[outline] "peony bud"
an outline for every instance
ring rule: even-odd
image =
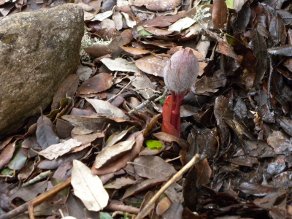
[[[171,91],[177,94],[179,93],[183,93],[189,90],[193,84],[197,76],[199,69],[199,67],[197,59],[190,48],[186,48],[178,51],[173,54],[170,59],[167,63],[163,70],[164,77],[164,81],[167,88]]]

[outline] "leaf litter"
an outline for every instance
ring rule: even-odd
[[[126,1],[100,1],[75,1],[85,12],[86,33],[91,41],[87,42],[77,72],[67,78],[56,92],[51,107],[45,110],[39,118],[33,118],[20,130],[13,135],[1,136],[0,143],[0,218],[5,218],[14,208],[23,206],[19,212],[24,214],[29,203],[33,208],[33,216],[86,218],[90,216],[97,217],[92,211],[99,211],[99,218],[169,218],[292,218],[291,178],[292,174],[292,128],[291,47],[292,43],[291,18],[291,6],[287,0],[277,1],[214,0],[210,1]],[[191,49],[199,63],[198,76],[182,102],[180,137],[161,132],[161,113],[166,96],[163,70],[174,53],[185,48]],[[8,16],[19,11],[30,11],[52,6],[47,3],[29,1],[0,1],[0,16]],[[172,181],[196,154],[201,154],[201,159],[184,174]],[[59,188],[65,188],[71,185],[74,191],[60,192]],[[150,146],[150,142],[159,143],[159,148]],[[169,182],[172,183],[160,193],[161,188]],[[150,202],[156,194],[160,194],[156,201]],[[56,197],[48,201],[51,191]],[[46,197],[40,202],[40,194]],[[148,203],[151,207],[145,212]]]

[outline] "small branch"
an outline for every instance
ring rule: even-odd
[[[132,83],[135,78],[135,77],[129,81],[118,93],[107,100],[109,102],[110,102],[116,98],[118,96]]]
[[[21,205],[9,212],[5,214],[0,215],[0,219],[9,219],[14,218],[18,215],[25,212],[27,210],[29,210],[29,217],[30,219],[34,219],[33,208],[51,197],[55,195],[60,191],[69,186],[71,182],[71,178],[68,178],[67,180],[57,185],[51,189],[43,193],[32,200],[27,202],[22,205]]]
[[[107,209],[113,211],[117,211],[126,212],[132,214],[138,214],[139,212],[139,208],[138,208],[131,206],[125,205],[122,203],[118,203],[114,201],[111,201],[106,208]]]
[[[165,97],[167,93],[167,89],[165,89],[162,95],[157,97],[157,95],[155,95],[151,96],[151,97],[140,104],[128,112],[128,114],[132,114],[137,111],[145,107],[146,106],[152,101],[156,102]]]
[[[137,219],[142,219],[148,215],[155,203],[168,187],[179,180],[183,175],[183,174],[191,168],[197,163],[201,160],[201,156],[198,154],[197,154],[182,168],[167,182],[163,185],[160,189],[149,201],[141,210],[139,214],[134,218]]]
[[[26,212],[24,211],[28,210],[30,219],[34,219],[34,207],[42,203],[55,195],[62,190],[71,185],[71,177],[69,177],[69,178],[62,182],[58,184],[49,190],[43,193],[32,200],[25,203],[24,204],[17,207],[9,212],[5,214],[0,215],[0,219],[11,219],[20,214]],[[104,176],[100,176],[100,178],[103,183],[103,184],[112,177],[115,175],[110,175],[108,174]]]

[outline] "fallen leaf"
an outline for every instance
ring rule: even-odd
[[[159,215],[163,215],[170,207],[172,203],[170,199],[168,197],[164,197],[157,203],[156,210],[156,214]]]
[[[148,74],[152,74],[151,75],[163,77],[163,69],[165,65],[168,60],[168,58],[161,56],[155,55],[157,56],[151,55],[150,56],[146,56],[142,58],[135,61],[136,66],[142,71]]]
[[[158,185],[164,182],[165,180],[161,178],[157,178],[159,179],[145,179],[136,184],[133,185],[128,188],[122,198],[123,199],[124,199],[140,192],[148,189]]]
[[[75,74],[71,74],[64,80],[56,92],[53,98],[53,101],[51,105],[51,109],[56,109],[59,105],[60,101],[64,98],[69,97],[73,98],[74,95],[77,89],[79,82],[78,76]]]
[[[190,27],[195,23],[195,20],[189,17],[185,17],[183,18],[182,18],[176,21],[176,22],[169,26],[168,31],[172,31],[181,32],[181,31]]]
[[[105,188],[110,189],[119,189],[127,186],[132,185],[136,183],[136,180],[133,179],[129,177],[119,177],[121,178],[117,178],[111,182],[105,185]]]
[[[50,160],[56,159],[57,158],[67,153],[76,147],[80,146],[81,144],[81,142],[80,142],[75,139],[72,139],[72,138],[63,142],[56,144],[51,145],[45,149],[39,152],[40,155]]]
[[[105,164],[111,160],[115,159],[119,156],[120,156],[124,153],[132,149],[135,143],[135,138],[131,138],[131,139],[117,143],[117,144],[107,147],[106,147],[96,156],[95,161],[93,165],[94,168],[98,169],[105,165]]]
[[[212,15],[212,20],[214,28],[216,28],[220,29],[224,28],[224,24],[226,23],[227,19],[227,13],[228,11],[227,6],[225,2],[225,0],[213,0]]]
[[[53,129],[53,124],[50,119],[43,115],[42,116],[41,115],[37,121],[37,123],[36,136],[38,144],[40,145],[42,149],[44,149],[53,144],[56,144],[60,142],[59,138],[55,133]]]
[[[93,72],[93,69],[87,66],[79,65],[76,73],[81,81],[85,81],[89,79]]]
[[[0,169],[1,169],[7,164],[8,164],[11,159],[12,158],[15,151],[16,145],[16,141],[13,142],[9,143],[8,143],[1,152],[0,155]]]
[[[167,163],[161,158],[157,156],[141,156],[137,158],[136,158],[133,163],[136,174],[140,176],[145,178],[156,179],[162,179],[167,180],[168,178],[176,173],[176,171],[172,165],[168,163]]]
[[[127,120],[129,118],[122,110],[117,107],[106,101],[101,100],[97,99],[90,99],[86,98],[87,102],[89,102],[93,107],[97,113],[97,114],[111,118],[119,118]]]
[[[138,48],[123,46],[119,47],[125,52],[133,56],[139,56],[147,54],[151,53],[150,52],[149,50]]]
[[[111,59],[109,58],[102,58],[101,61],[106,67],[112,71],[130,72],[136,72],[137,70],[137,69],[134,63],[131,63],[126,60],[122,58]]]
[[[11,169],[16,171],[17,170],[21,170],[24,166],[26,164],[27,158],[27,152],[26,154],[23,148],[19,148],[15,154],[12,160],[9,162],[8,167]]]
[[[141,94],[145,99],[148,99],[154,95],[154,91],[156,87],[148,77],[147,75],[141,72],[138,72],[133,75],[135,76],[131,76],[130,79],[131,81],[132,79],[132,85],[136,88],[137,92]]]
[[[102,21],[111,16],[112,16],[113,12],[112,10],[108,10],[110,11],[106,11],[102,13],[100,13],[96,15],[95,16],[92,20],[91,18],[91,21]]]
[[[148,9],[154,11],[168,11],[173,10],[181,4],[181,0],[134,0],[130,2],[132,3],[131,4],[139,7],[144,6]]]
[[[95,94],[107,90],[112,87],[113,83],[113,78],[111,74],[105,73],[100,73],[90,78],[82,83],[78,90],[78,94],[81,95]]]
[[[130,14],[124,13],[126,12],[121,12],[121,13],[123,16],[125,20],[128,27],[133,28],[137,23],[137,22],[131,19],[129,15]]]
[[[111,162],[106,165],[102,168],[98,169],[92,168],[92,172],[95,174],[102,175],[115,172],[119,170],[127,165],[129,161],[131,161],[138,155],[142,148],[144,139],[143,132],[138,132],[133,134],[133,138],[134,136],[136,142],[132,150],[131,150],[127,152],[114,162]]]
[[[115,144],[119,141],[127,134],[129,130],[128,129],[126,130],[122,130],[124,131],[114,133],[107,138],[109,139],[107,139],[104,147],[109,147]]]
[[[98,176],[92,175],[92,174],[89,168],[81,162],[77,160],[73,160],[72,177],[71,182],[74,192],[74,193],[83,203],[88,210],[95,211],[99,211],[103,209],[107,204],[109,199],[109,196],[107,192],[104,188],[102,182]]]

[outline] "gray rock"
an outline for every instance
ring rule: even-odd
[[[79,53],[81,40],[84,31],[83,16],[83,11],[74,4],[65,4],[54,8],[33,12],[24,12],[8,16],[0,20],[0,120],[0,135],[12,131],[22,123],[27,118],[32,115],[48,106],[57,88],[67,75],[75,72],[79,63]]]

